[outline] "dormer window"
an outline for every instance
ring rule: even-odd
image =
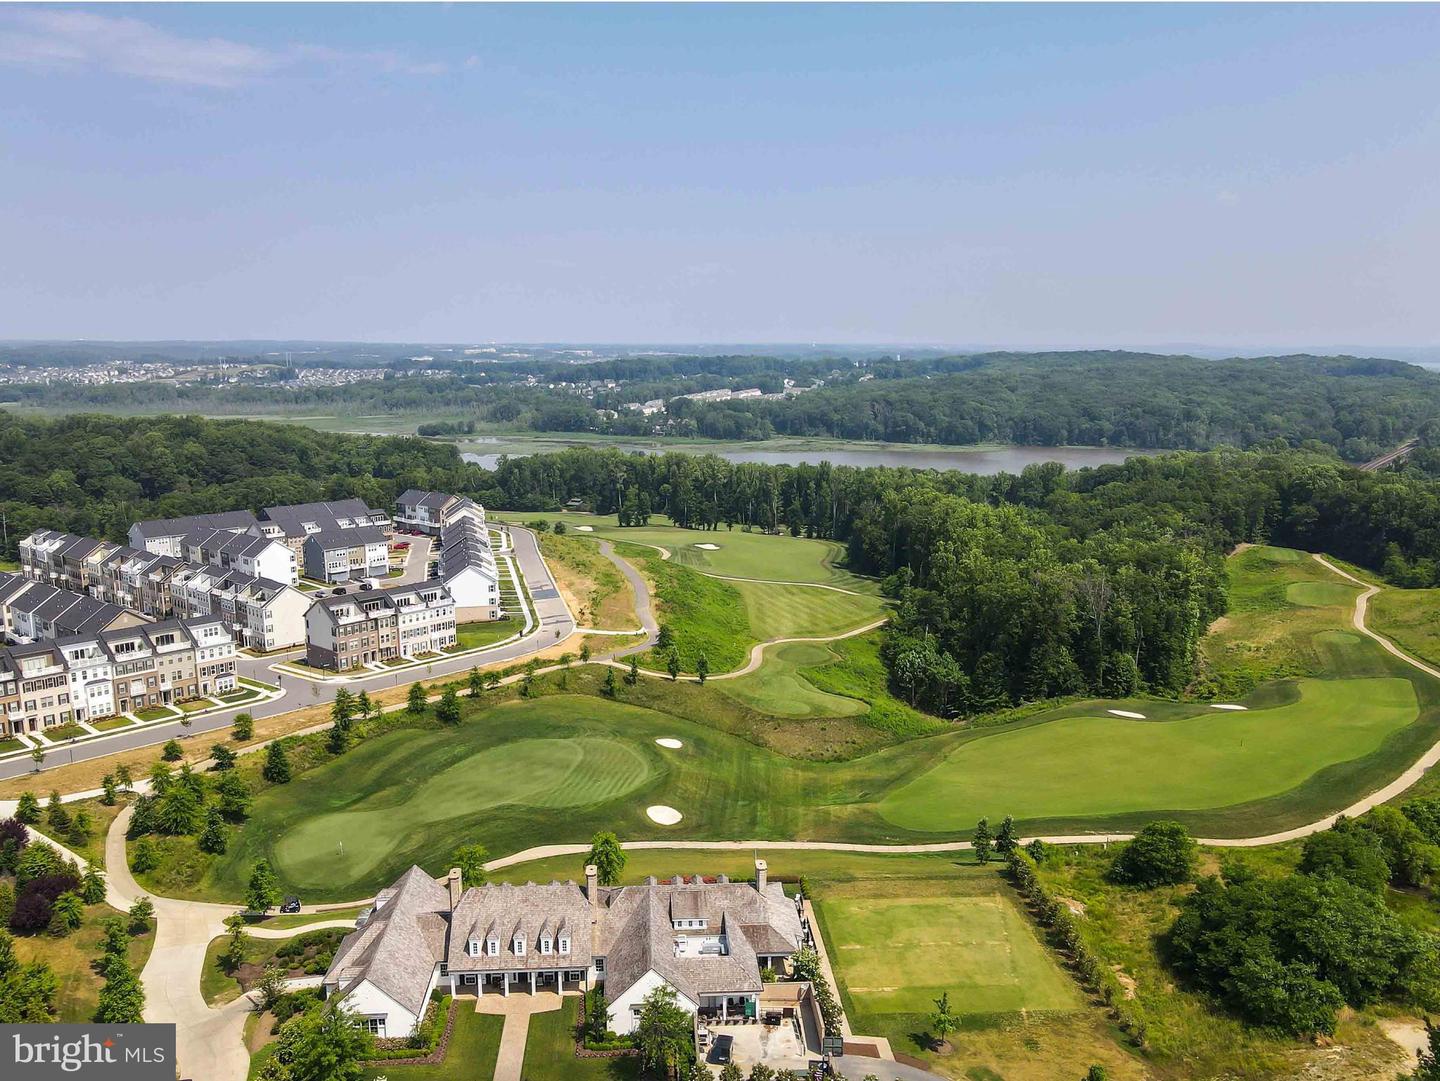
[[[499,941],[498,937],[492,936],[487,941],[487,954],[490,956],[497,956],[499,953]]]
[[[552,954],[552,939],[547,935],[541,937],[539,941],[540,947],[540,952],[545,955]]]
[[[523,936],[517,934],[513,939],[513,952],[518,956],[524,956],[526,952],[526,944]]]
[[[571,944],[569,937],[561,936],[558,941],[558,952],[562,955],[569,955]]]
[[[467,954],[472,957],[479,956],[480,950],[480,945],[478,939],[470,939],[467,945]]]

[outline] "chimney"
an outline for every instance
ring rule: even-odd
[[[768,877],[768,865],[766,860],[761,858],[756,858],[755,863],[755,877],[757,890],[763,893],[767,887]]]
[[[587,900],[593,906],[598,905],[599,898],[598,891],[598,867],[593,864],[586,864],[584,870],[586,883],[585,890]]]
[[[447,881],[449,896],[450,908],[452,912],[458,907],[463,893],[463,882],[461,869],[457,867],[452,867],[449,872]]]

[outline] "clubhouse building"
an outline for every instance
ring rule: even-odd
[[[779,968],[805,941],[797,903],[786,896],[780,883],[768,881],[766,861],[757,859],[754,883],[732,883],[723,875],[708,880],[697,875],[624,887],[599,887],[595,868],[587,865],[584,889],[572,882],[463,888],[458,867],[441,883],[414,866],[383,892],[338,948],[323,983],[325,995],[344,995],[346,1006],[379,1036],[407,1036],[422,1017],[432,991],[469,995],[578,991],[601,985],[609,1002],[610,1028],[621,1035],[634,1031],[643,999],[658,987],[669,986],[687,1011],[723,1019],[755,1018],[766,968]]]

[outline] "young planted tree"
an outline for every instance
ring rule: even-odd
[[[245,932],[246,922],[243,915],[235,913],[225,919],[228,941],[218,960],[219,968],[228,974],[235,972],[244,961],[246,938]]]
[[[137,1024],[142,1022],[145,999],[143,988],[126,958],[121,955],[109,955],[104,960],[105,983],[101,990],[94,1021],[105,1024]]]
[[[427,709],[427,692],[422,682],[416,682],[410,686],[407,695],[407,711],[413,715],[422,715]]]
[[[614,699],[618,693],[618,681],[617,681],[614,668],[606,666],[606,675],[602,685],[602,693],[607,697]]]
[[[52,907],[48,933],[56,937],[65,937],[81,926],[84,913],[84,902],[76,891],[65,891],[56,898]]]
[[[52,791],[47,802],[46,819],[48,826],[57,833],[63,833],[68,831],[70,827],[70,816],[62,801],[58,791]]]
[[[1003,859],[1007,859],[1018,845],[1013,816],[1007,814],[1004,818],[995,838],[995,851]]]
[[[327,751],[331,754],[337,756],[341,755],[348,749],[350,741],[349,728],[348,724],[333,723],[328,732],[326,742]]]
[[[267,746],[266,757],[261,773],[263,779],[273,784],[281,784],[288,783],[291,779],[291,769],[287,752],[283,740],[276,740]]]
[[[246,711],[236,715],[233,722],[231,736],[233,741],[241,743],[250,741],[254,736],[254,721],[252,715]]]
[[[376,708],[366,691],[362,689],[358,694],[355,701],[356,711],[358,719],[363,720],[367,720],[376,712]]]
[[[469,673],[467,682],[468,692],[468,696],[472,699],[476,699],[480,698],[484,691],[485,687],[484,679],[477,667],[472,667]]]
[[[145,874],[155,869],[159,864],[159,854],[154,842],[149,836],[142,836],[135,844],[131,852],[129,861],[131,870],[138,874]]]
[[[284,1068],[287,1081],[356,1081],[372,1074],[362,1064],[374,1054],[374,1037],[364,1026],[363,1021],[333,998],[291,1018],[281,1028],[281,1034],[275,1057]]]
[[[175,836],[193,833],[198,828],[201,818],[201,805],[190,785],[175,783],[155,803],[155,820],[157,828],[163,833]]]
[[[235,772],[228,772],[222,775],[217,786],[218,806],[221,814],[228,822],[242,822],[248,815],[251,796],[248,786],[241,776]]]
[[[460,723],[462,714],[461,704],[456,688],[452,685],[448,685],[443,692],[440,701],[437,705],[436,710],[437,719],[443,724],[454,727]]]
[[[197,842],[199,849],[204,852],[217,855],[225,852],[228,846],[228,841],[221,811],[218,806],[212,805],[205,811],[205,823]]]
[[[122,763],[116,766],[115,776],[118,783],[121,788],[128,791],[133,790],[133,778],[132,773],[128,765]]]
[[[677,651],[672,649],[667,656],[666,663],[666,667],[671,681],[677,681],[681,670],[681,662]]]
[[[148,897],[142,896],[132,903],[127,913],[131,935],[145,934],[149,929],[150,920],[154,918],[154,906]]]
[[[238,757],[231,748],[223,743],[217,743],[211,749],[210,755],[213,762],[213,770],[220,772],[234,769]]]
[[[162,759],[167,762],[173,762],[181,760],[184,755],[183,747],[177,740],[171,739],[166,741],[162,748]]]
[[[592,656],[592,652],[588,642],[582,642],[579,652],[579,659],[582,664],[588,664]]]
[[[106,892],[104,874],[91,864],[82,875],[79,891],[82,901],[87,905],[99,904],[105,900]]]
[[[661,624],[658,629],[656,644],[657,648],[663,651],[673,649],[675,640],[673,631],[668,624]]]
[[[1143,887],[1185,883],[1194,879],[1198,860],[1197,845],[1183,825],[1172,820],[1147,824],[1121,850],[1110,867],[1109,876],[1114,882]]]
[[[696,662],[696,673],[698,678],[698,682],[702,685],[707,681],[709,671],[708,656],[702,651],[697,655]]]
[[[614,832],[602,831],[595,834],[592,838],[592,846],[586,858],[586,863],[596,865],[599,883],[606,886],[618,885],[627,861],[627,856]]]
[[[247,888],[246,899],[247,908],[251,911],[263,914],[280,902],[281,898],[278,880],[268,860],[263,859],[254,864]]]
[[[625,681],[628,685],[633,686],[638,682],[639,674],[638,659],[633,655],[630,657],[629,668],[625,677]]]
[[[935,1049],[941,1053],[948,1053],[951,1049],[948,1039],[949,1034],[955,1031],[959,1026],[959,1021],[952,1011],[948,998],[948,992],[944,992],[934,1003],[936,1008],[930,1019],[930,1026],[938,1041]]]
[[[993,840],[988,818],[982,818],[978,822],[972,838],[973,849],[978,863],[983,864],[988,863],[991,857]]]
[[[32,792],[23,792],[19,798],[13,817],[26,825],[34,825],[40,821],[41,815],[41,809],[37,798]]]
[[[101,801],[104,806],[114,806],[117,801],[117,787],[114,775],[107,773],[102,779],[102,792]]]

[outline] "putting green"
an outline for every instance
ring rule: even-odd
[[[1294,582],[1286,585],[1286,599],[1292,604],[1304,607],[1352,606],[1358,592],[1358,588],[1337,582]]]
[[[867,712],[866,702],[821,690],[804,677],[801,670],[833,663],[837,659],[829,647],[819,643],[787,643],[768,650],[763,664],[756,671],[732,680],[716,681],[711,685],[727,696],[755,710],[775,716],[804,718],[852,716]]]
[[[1139,721],[1110,716],[1075,716],[982,738],[961,745],[931,769],[885,796],[877,805],[881,814],[893,824],[922,832],[968,829],[981,817],[1062,818],[1130,812],[1221,808],[1290,791],[1327,765],[1359,758],[1377,749],[1386,737],[1416,720],[1418,706],[1412,683],[1398,677],[1298,681],[1299,700],[1275,708],[1238,712],[1209,711],[1172,721]]]
[[[580,806],[608,801],[640,787],[652,776],[651,762],[635,747],[611,738],[583,737],[572,739],[523,739],[489,748],[453,764],[417,786],[405,784],[383,788],[343,810],[307,819],[281,837],[274,846],[275,862],[288,881],[303,885],[319,885],[336,878],[350,880],[369,872],[402,844],[424,834],[428,825],[508,803],[547,809]]]

